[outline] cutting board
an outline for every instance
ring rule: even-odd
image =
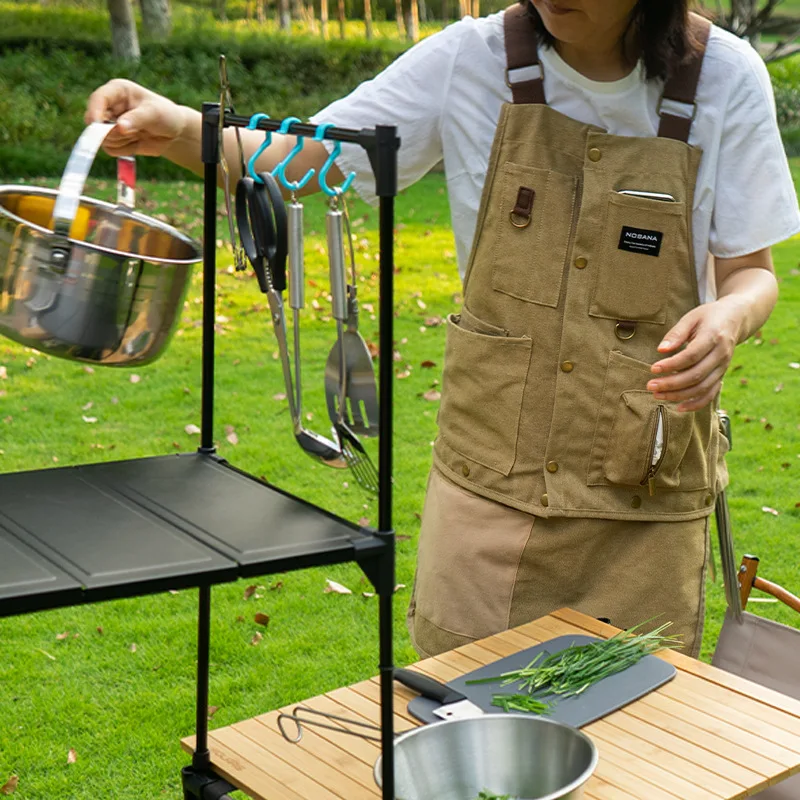
[[[655,656],[646,656],[636,664],[617,674],[605,678],[576,697],[559,699],[551,695],[540,698],[554,705],[547,717],[577,727],[582,727],[624,706],[650,692],[672,679],[677,669],[671,664]],[[573,645],[583,645],[600,640],[596,637],[566,634],[499,660],[448,682],[448,686],[460,692],[488,713],[504,713],[501,708],[492,705],[493,694],[513,694],[522,692],[518,683],[502,686],[502,680],[486,684],[468,685],[467,681],[498,676],[505,672],[525,668],[542,650],[551,655]],[[408,705],[408,712],[424,723],[443,721],[432,713],[439,703],[420,696],[411,700]]]

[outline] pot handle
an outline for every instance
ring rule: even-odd
[[[57,269],[64,269],[68,262],[70,249],[69,234],[78,210],[85,182],[100,146],[110,131],[114,128],[116,123],[106,123],[96,122],[88,125],[77,141],[71,153],[62,176],[53,212],[54,238],[51,250],[51,265]],[[132,159],[119,159],[118,164],[118,202],[128,208],[133,208],[133,180]]]

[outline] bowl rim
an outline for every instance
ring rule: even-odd
[[[121,208],[115,204],[81,195],[80,204],[88,206],[93,206],[118,213],[122,216],[128,217],[168,234],[192,248],[198,255],[192,259],[172,259],[150,256],[144,256],[68,237],[71,245],[96,252],[128,258],[132,258],[156,264],[173,265],[190,265],[200,262],[203,258],[202,244],[168,224],[133,209]],[[45,187],[23,185],[0,185],[0,215],[39,233],[47,237],[54,236],[53,231],[24,218],[9,210],[2,202],[3,195],[18,194],[33,196],[58,197],[58,190]]]
[[[547,724],[567,729],[579,739],[584,741],[588,745],[591,756],[589,764],[577,778],[556,791],[536,798],[535,800],[558,800],[566,794],[582,786],[595,772],[599,758],[599,753],[596,745],[588,735],[578,728],[563,722],[520,712],[504,712],[502,713],[487,713],[481,716],[463,719],[454,719],[420,725],[395,737],[393,744],[395,746],[406,739],[419,734],[423,731],[437,728],[442,725],[456,725],[468,723],[473,723],[477,720],[495,719],[506,720],[511,718],[524,719],[533,724]],[[382,787],[382,754],[379,754],[373,768],[373,776],[378,787]],[[527,797],[519,800],[529,800]]]

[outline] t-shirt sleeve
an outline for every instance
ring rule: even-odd
[[[312,124],[332,123],[337,126],[358,129],[380,125],[397,125],[401,145],[398,154],[398,190],[415,183],[442,159],[441,118],[463,27],[461,23],[456,23],[423,40],[402,55],[373,79],[360,84],[352,93],[321,110],[311,118]],[[337,164],[344,174],[357,173],[353,185],[360,197],[372,203],[376,202],[374,178],[366,152],[358,145],[343,144]]]
[[[732,91],[725,111],[716,181],[715,201],[709,243],[711,254],[723,258],[734,258],[766,248],[786,239],[800,231],[800,215],[797,198],[779,132],[770,77],[763,61],[752,48],[742,53],[741,74]]]

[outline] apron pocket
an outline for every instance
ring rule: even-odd
[[[678,412],[675,406],[656,400],[648,390],[632,388],[645,385],[651,376],[649,365],[612,350],[609,360],[605,386],[589,463],[587,485],[607,485],[642,486],[657,494],[657,489],[689,491],[706,489],[709,485],[709,452],[716,426],[711,426],[712,414],[716,423],[716,415],[710,407],[694,412]]]
[[[494,228],[492,285],[495,290],[527,302],[554,307],[558,305],[564,268],[571,235],[575,201],[576,178],[552,171],[507,163],[490,200],[486,224]]]
[[[666,311],[673,271],[694,267],[687,264],[690,251],[684,204],[680,202],[668,202],[611,193],[609,200],[594,289],[589,309],[590,316],[620,320],[628,320],[664,324],[666,319]]]
[[[505,475],[509,474],[514,464],[523,393],[532,344],[531,339],[488,334],[464,327],[470,323],[467,316],[450,315],[448,319],[442,397],[438,418],[440,435],[450,448],[467,458]]]

